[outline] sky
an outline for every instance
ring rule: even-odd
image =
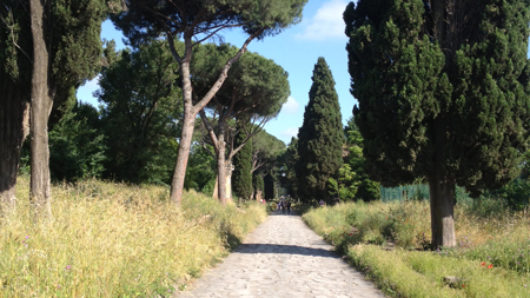
[[[341,109],[342,119],[344,125],[352,115],[352,109],[356,101],[349,91],[350,85],[350,78],[347,68],[348,58],[345,50],[347,39],[344,33],[344,25],[342,14],[349,0],[309,0],[304,8],[302,21],[287,28],[277,35],[266,37],[262,40],[255,40],[250,43],[248,49],[274,61],[288,72],[291,94],[278,115],[267,123],[265,127],[266,131],[288,144],[293,136],[297,136],[298,128],[302,125],[304,111],[309,99],[308,95],[312,82],[311,78],[313,69],[318,57],[324,57],[330,68],[336,83],[335,88],[337,92]],[[97,77],[78,89],[77,96],[79,100],[98,106],[97,99],[91,94],[99,88]],[[115,39],[118,49],[124,48],[123,35],[113,25],[110,21],[104,21],[102,28],[101,38],[106,40]],[[247,36],[240,30],[234,29],[220,32],[225,41],[238,47],[242,45]]]
[[[255,52],[273,61],[284,68],[288,72],[291,94],[278,115],[267,123],[265,127],[266,131],[288,144],[293,136],[297,136],[298,128],[302,125],[304,110],[309,100],[308,95],[312,82],[311,77],[314,66],[320,56],[324,57],[329,65],[335,80],[338,97],[344,124],[351,117],[354,100],[349,91],[350,77],[347,71],[347,54],[345,50],[347,39],[344,33],[344,23],[342,19],[342,14],[348,2],[344,0],[309,0],[304,9],[302,21],[285,29],[277,35],[266,37],[262,40],[253,40],[248,47],[250,51]],[[80,101],[87,102],[97,106],[97,99],[92,96],[93,92],[99,88],[98,77],[88,82],[77,90],[77,96]],[[123,35],[113,25],[110,21],[104,21],[102,28],[101,38],[109,40],[114,39],[117,44],[117,49],[124,48]],[[241,30],[226,30],[221,33],[225,41],[239,47],[247,37]]]

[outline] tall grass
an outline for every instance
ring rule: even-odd
[[[365,271],[391,296],[420,297],[455,297],[462,296],[485,297],[529,297],[530,290],[530,216],[521,212],[510,212],[491,199],[480,202],[469,202],[469,204],[457,204],[455,211],[458,248],[436,252],[428,251],[431,238],[429,204],[425,201],[355,203],[341,204],[337,206],[313,209],[302,217],[306,223],[350,258],[357,267]],[[443,278],[448,275],[456,276],[461,283],[457,289],[449,287],[443,283]]]
[[[167,188],[155,186],[129,186],[92,180],[82,182],[75,186],[63,185],[53,187],[53,219],[47,222],[35,223],[28,200],[27,178],[21,177],[17,189],[18,207],[14,214],[0,220],[0,293],[5,297],[52,296],[84,296],[91,297],[168,295],[178,287],[183,287],[191,279],[198,276],[205,267],[215,263],[228,252],[230,246],[237,244],[242,237],[265,218],[266,212],[262,206],[254,205],[241,209],[232,206],[222,207],[216,201],[193,192],[186,193],[180,209],[166,200],[169,195]]]

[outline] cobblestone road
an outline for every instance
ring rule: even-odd
[[[186,291],[177,293],[181,297],[334,297],[383,297],[382,293],[370,282],[365,280],[361,274],[350,267],[338,256],[332,251],[333,247],[329,245],[303,223],[299,216],[281,215],[272,215],[247,237],[242,245],[225,259],[223,263],[213,269],[208,271]]]

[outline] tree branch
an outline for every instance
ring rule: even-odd
[[[215,35],[220,31],[227,28],[239,27],[242,25],[224,25],[222,26],[218,26],[213,32],[209,34],[205,37],[201,39],[194,42],[193,45],[194,46],[197,44],[201,43],[206,40],[210,39],[211,37]],[[213,29],[214,28],[208,28],[207,30],[203,30],[205,31]]]
[[[260,30],[249,36],[234,57],[228,60],[218,77],[216,81],[209,90],[199,102],[194,105],[194,112],[196,113],[204,108],[211,100],[220,88],[226,79],[228,74],[228,72],[234,62],[236,62],[241,56],[241,55],[247,51],[248,44],[255,38],[261,34],[264,30]]]
[[[173,35],[170,31],[166,32],[166,33],[168,40],[170,51],[175,60],[180,64],[182,60],[181,57],[176,50],[175,47]]]
[[[219,142],[217,137],[210,122],[209,122],[205,113],[204,110],[200,110],[199,112],[201,119],[207,130],[214,147],[217,153],[219,150]]]
[[[242,142],[241,144],[230,152],[229,157],[230,159],[241,150],[248,141],[258,133],[262,130],[263,126],[271,119],[267,117],[264,117],[256,127],[256,128],[251,131]]]

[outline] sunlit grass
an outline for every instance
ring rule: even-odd
[[[252,205],[239,209],[233,206],[222,207],[216,201],[193,192],[186,192],[181,209],[166,200],[169,195],[167,188],[155,186],[129,186],[92,180],[82,182],[75,186],[65,185],[53,187],[53,220],[37,224],[32,216],[27,193],[27,179],[20,178],[17,189],[18,207],[12,216],[2,219],[0,223],[0,293],[6,297],[51,296],[83,296],[90,297],[167,295],[177,287],[183,287],[192,278],[199,276],[204,268],[215,263],[228,252],[230,245],[236,245],[242,237],[264,219],[266,214],[262,206]]]
[[[428,202],[407,201],[386,203],[381,202],[341,204],[337,206],[313,209],[303,216],[306,223],[350,258],[357,267],[365,271],[391,296],[418,297],[457,297],[461,296],[484,297],[529,297],[530,291],[530,220],[528,214],[510,212],[501,208],[496,208],[494,202],[488,201],[481,203],[457,205],[455,212],[458,247],[453,249],[445,249],[440,252],[432,252],[428,250],[431,237],[430,230],[430,214]],[[443,282],[444,276],[456,276],[461,282],[456,288],[447,286]],[[484,209],[498,210],[491,213]]]

